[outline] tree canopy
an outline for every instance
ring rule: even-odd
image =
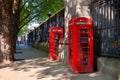
[[[22,8],[20,12],[20,22],[19,29],[23,30],[19,32],[21,33],[19,34],[22,34],[26,28],[27,25],[28,27],[28,23],[36,22],[39,23],[43,22],[45,19],[49,17],[48,14],[50,11],[51,13],[51,15],[58,11],[59,10],[64,7],[64,0],[22,0],[22,2],[21,7],[22,5],[21,9]],[[22,28],[24,29],[21,29]]]

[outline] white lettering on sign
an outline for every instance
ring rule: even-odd
[[[52,30],[55,32],[62,32],[62,30]]]
[[[77,24],[83,25],[84,24],[90,24],[90,22],[77,22]]]

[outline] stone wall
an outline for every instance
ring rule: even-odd
[[[48,43],[46,42],[37,42],[39,43],[34,43],[30,46],[36,47],[35,48],[39,49],[48,53]]]
[[[118,59],[112,58],[102,57],[98,57],[98,63],[97,61],[98,65],[98,70],[109,76],[112,80],[120,80],[120,60]]]

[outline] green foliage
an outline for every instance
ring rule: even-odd
[[[57,12],[59,10],[64,7],[64,0],[44,0],[44,1],[41,6],[41,10],[38,12],[42,13],[39,15],[42,16],[42,17],[44,21],[47,17],[48,19],[48,12],[51,12],[53,14]],[[39,18],[36,18],[36,20],[41,20],[41,17],[37,17]],[[44,18],[45,18],[45,19],[44,20]]]
[[[30,21],[36,21],[40,22],[46,20],[44,19],[48,18],[48,12],[51,12],[53,14],[59,10],[64,7],[64,0],[27,0],[26,2],[26,0],[22,2],[24,2],[23,5],[25,2],[25,5],[22,10],[20,14],[20,21],[24,21],[23,22],[22,24],[29,20]]]
[[[22,36],[27,29],[29,27],[25,25],[26,26],[22,27],[18,34],[18,36]]]
[[[23,5],[22,9],[20,13],[20,22],[19,29],[21,29],[20,33],[19,34],[20,36],[23,32],[24,34],[24,28],[21,28],[26,25],[27,27],[28,25],[28,23],[36,22],[40,23],[47,19],[48,17],[48,12],[49,12],[53,13],[51,15],[55,13],[59,10],[64,7],[64,0],[22,0],[22,5]]]

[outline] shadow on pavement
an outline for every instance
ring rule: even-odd
[[[31,72],[31,76],[30,74],[31,77],[36,77],[36,80],[40,80],[43,79],[48,80],[46,79],[51,80],[70,80],[69,77],[70,79],[70,74],[68,72],[68,68],[66,66],[62,65],[58,62],[54,61],[51,61],[47,58],[37,58],[35,59],[31,59],[18,61],[17,60],[13,66],[9,67],[10,69],[11,67],[12,71],[18,71]]]

